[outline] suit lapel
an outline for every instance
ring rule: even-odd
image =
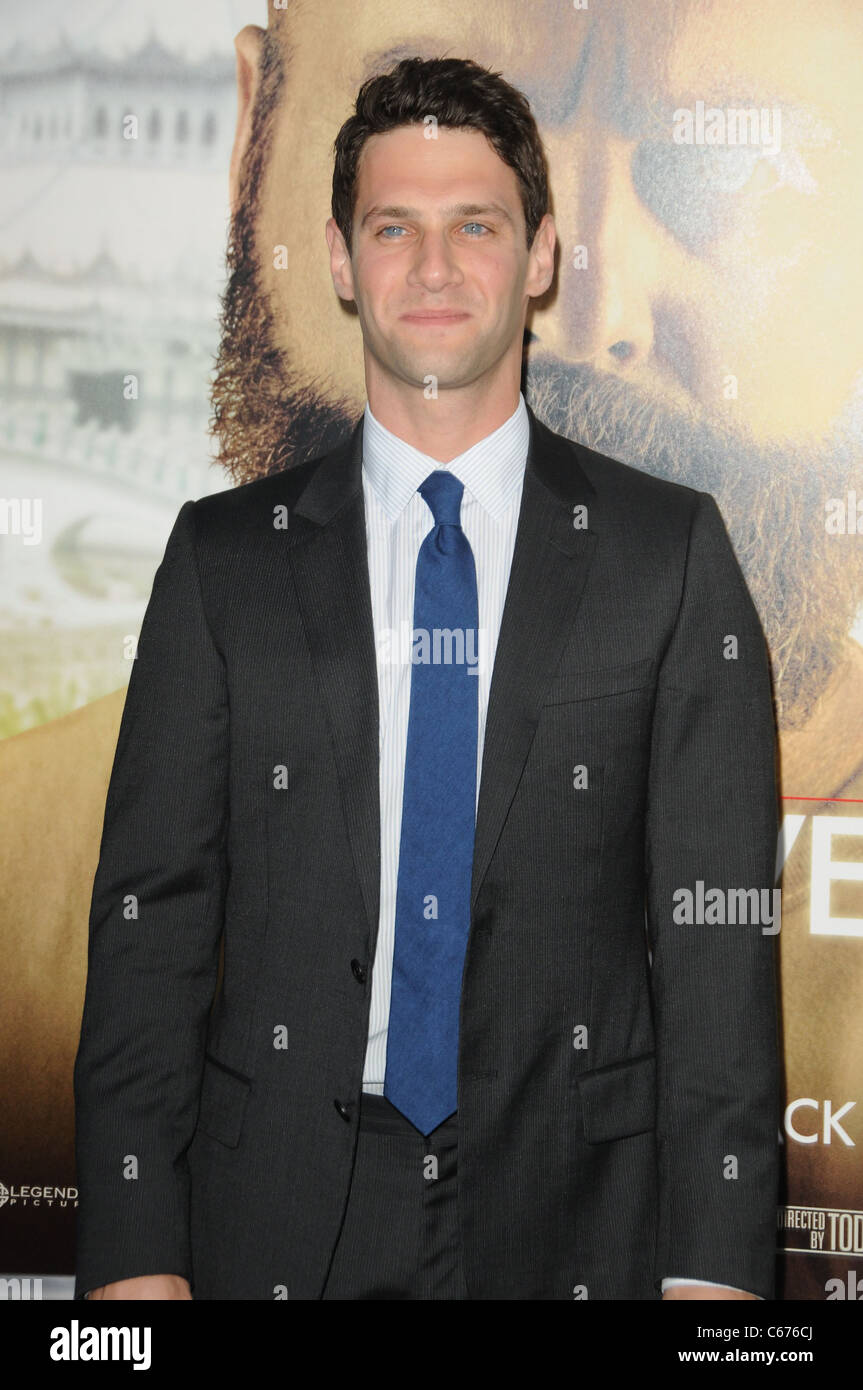
[[[577,447],[545,427],[528,407],[531,427],[529,448],[510,576],[494,660],[487,713],[475,838],[471,899],[473,910],[535,734],[544,691],[570,634],[597,540],[594,529],[596,492],[576,459]],[[576,504],[587,507],[587,527],[577,528],[574,524]]]
[[[512,565],[490,686],[477,817],[471,898],[473,909],[534,737],[543,695],[571,630],[597,539],[593,525],[597,496],[576,457],[578,447],[547,429],[529,407],[530,439]],[[362,416],[350,438],[319,463],[293,509],[291,526],[306,530],[288,551],[310,651],[330,723],[347,829],[370,929],[371,953],[377,939],[380,880],[379,722],[377,673],[362,485]],[[573,507],[587,506],[587,527],[574,527]]]
[[[349,841],[370,929],[371,957],[375,949],[379,912],[380,868],[379,729],[377,672],[362,485],[362,417],[349,439],[319,463],[293,510],[290,526],[307,531],[288,551],[310,652],[332,732],[334,754]]]

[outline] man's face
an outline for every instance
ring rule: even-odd
[[[372,136],[363,148],[358,172],[351,254],[332,218],[326,227],[332,251],[331,268],[339,297],[356,303],[364,344],[366,385],[371,399],[378,387],[401,383],[421,390],[431,377],[440,392],[486,381],[506,356],[520,364],[525,312],[531,289],[524,217],[515,172],[501,160],[482,132],[416,124]]]
[[[344,436],[366,399],[361,327],[333,290],[324,232],[330,201],[333,141],[366,75],[389,69],[400,56],[464,55],[501,72],[529,97],[546,146],[560,252],[554,290],[528,307],[530,344],[524,394],[553,429],[635,465],[713,493],[726,520],[771,645],[782,721],[788,728],[805,720],[835,667],[863,590],[858,538],[826,535],[824,504],[859,483],[863,419],[863,279],[856,250],[863,240],[863,188],[853,174],[863,139],[863,113],[856,73],[863,18],[857,0],[763,1],[742,13],[735,0],[625,0],[584,10],[540,0],[525,25],[523,5],[501,0],[491,34],[486,5],[445,0],[433,7],[407,0],[398,7],[330,0],[327,6],[295,6],[280,27],[293,52],[265,166],[245,208],[257,256],[234,296],[236,330],[223,341],[220,376],[237,426],[222,455],[238,481],[320,452]],[[378,289],[377,267],[367,301],[357,300],[380,353],[398,343],[397,369],[414,376],[424,366],[398,308],[441,292],[482,309],[479,320],[439,332],[450,359],[495,329],[483,278],[413,281],[410,290]],[[780,147],[676,143],[674,114],[701,101],[705,107],[782,109]],[[274,269],[274,247],[288,247],[287,269]]]

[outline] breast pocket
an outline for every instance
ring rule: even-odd
[[[651,686],[655,662],[654,658],[648,657],[622,666],[602,667],[573,666],[557,672],[546,688],[543,705],[551,705],[596,699],[642,689]]]

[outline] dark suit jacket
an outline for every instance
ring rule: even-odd
[[[673,895],[681,887],[773,889],[777,832],[774,723],[768,660],[758,619],[713,498],[606,458],[550,431],[530,412],[531,436],[513,562],[490,691],[475,843],[471,925],[463,976],[459,1052],[459,1209],[467,1286],[473,1299],[657,1299],[663,1275],[704,1278],[773,1297],[779,1082],[773,938],[757,925],[676,924]],[[362,420],[350,440],[318,460],[182,506],[153,585],[124,709],[92,898],[88,983],[75,1074],[79,1203],[76,1293],[138,1274],[184,1274],[198,1299],[319,1299],[346,1205],[355,1151],[379,907],[380,856],[377,680],[361,486]],[[737,638],[737,659],[725,658],[727,635]]]

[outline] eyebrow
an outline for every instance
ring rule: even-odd
[[[513,218],[506,208],[495,202],[481,204],[475,203],[461,203],[442,208],[441,212],[444,218],[484,216],[494,213],[514,225]],[[364,226],[368,221],[378,217],[384,217],[398,220],[416,218],[422,215],[419,209],[394,205],[375,205],[366,212],[359,226]]]

